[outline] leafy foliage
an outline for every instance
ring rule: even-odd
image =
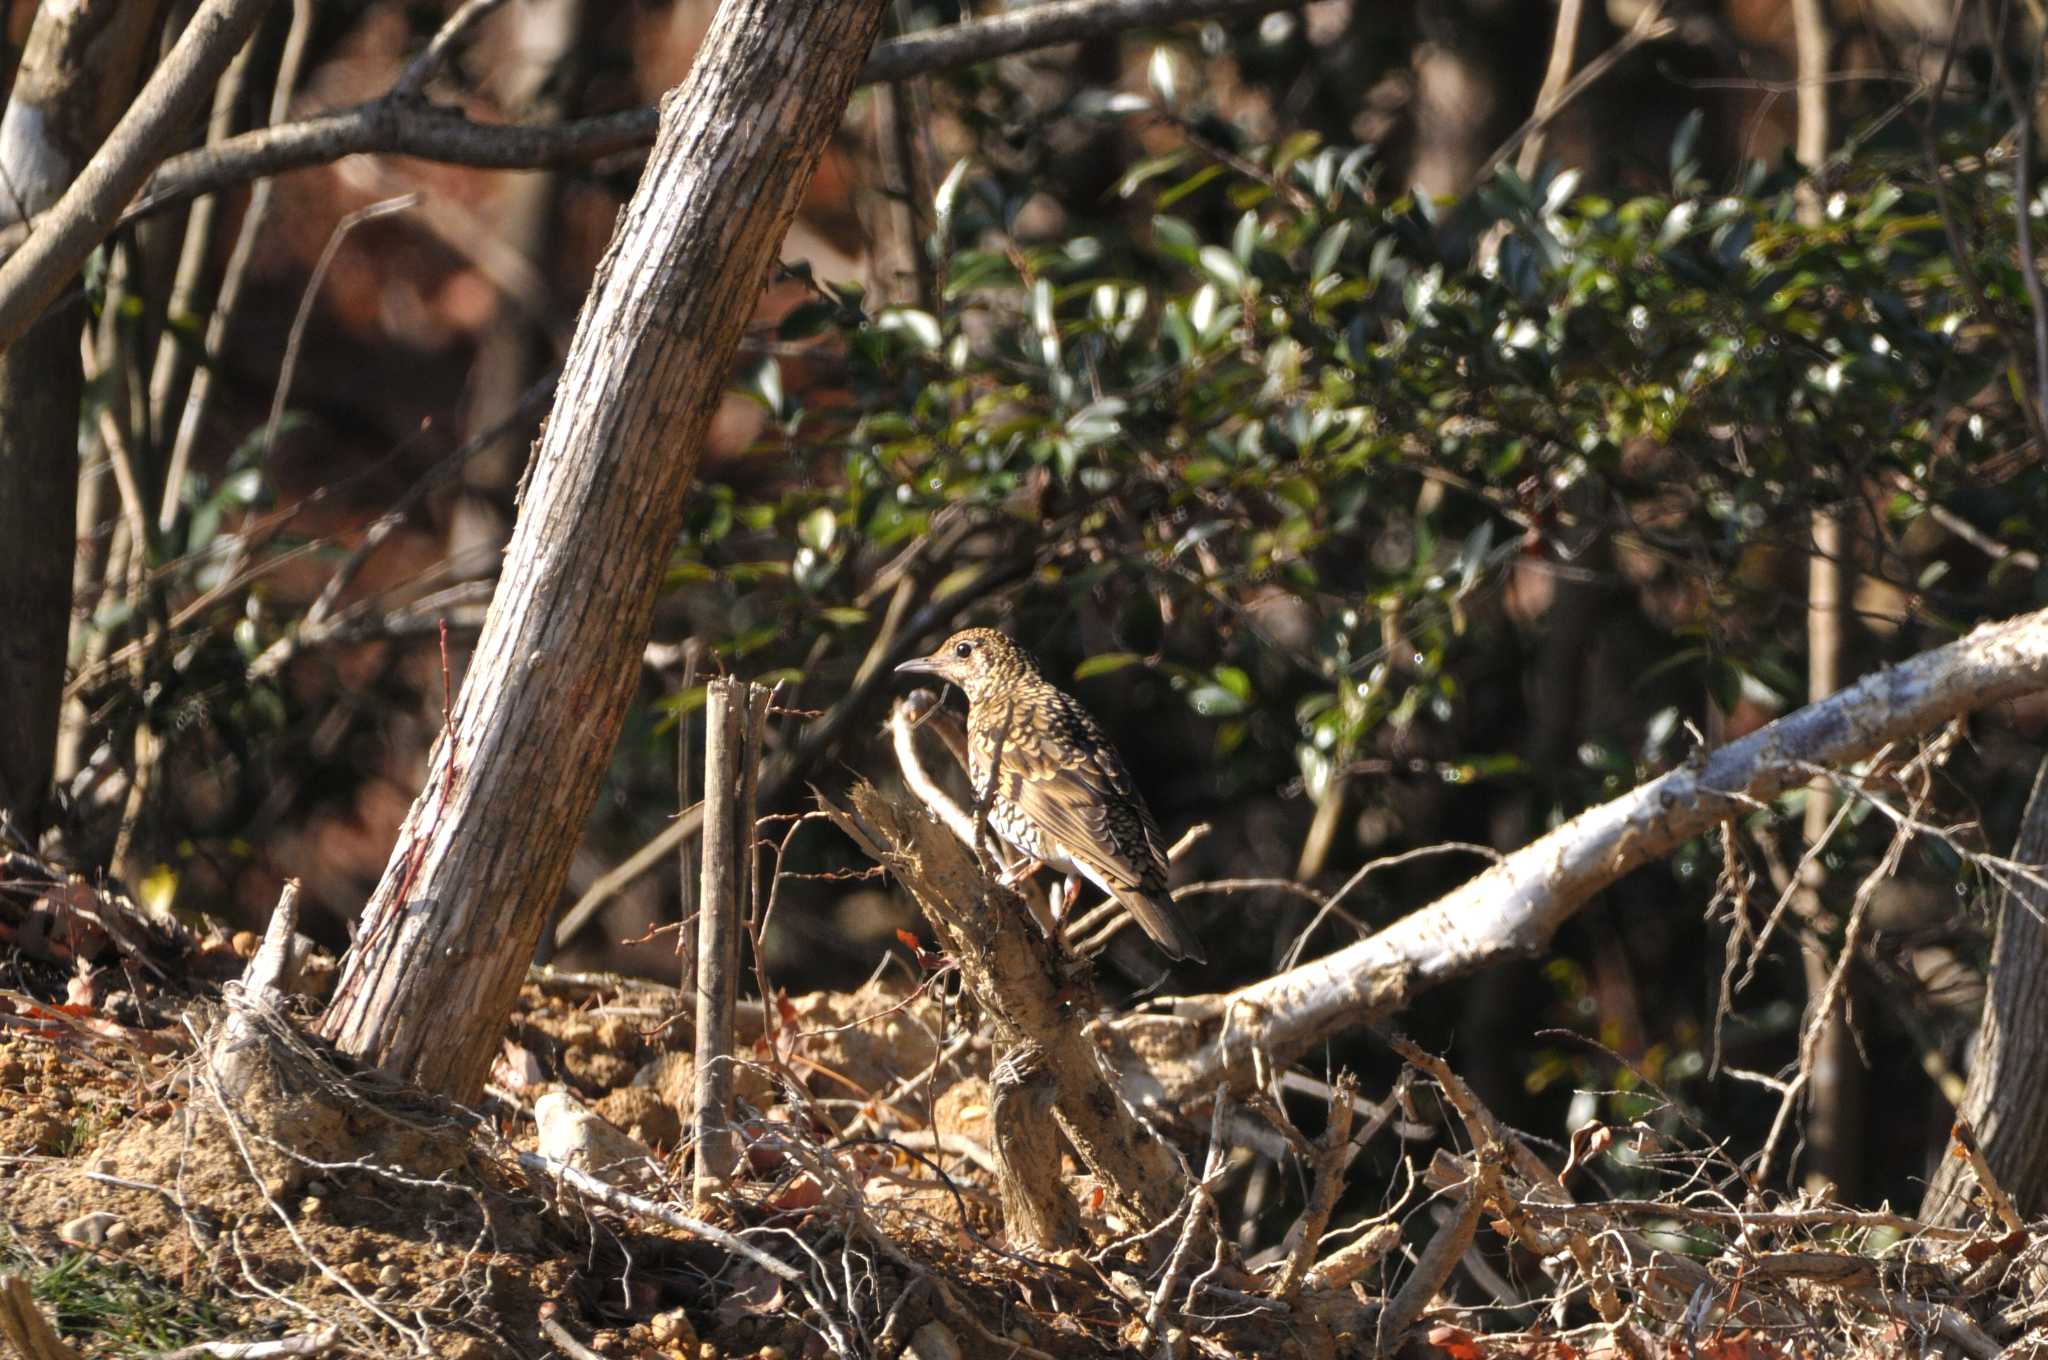
[[[775,444],[814,474],[766,499],[715,486],[700,501],[676,575],[722,591],[730,657],[856,655],[876,617],[869,587],[879,566],[953,515],[973,523],[941,570],[940,589],[997,541],[1029,543],[1038,564],[1019,604],[1078,680],[1145,665],[1214,727],[1217,754],[1285,738],[1312,799],[1370,748],[1462,747],[1458,716],[1476,679],[1470,630],[1501,627],[1498,597],[1517,575],[1612,560],[1664,642],[1641,679],[1694,678],[1722,712],[1799,702],[1802,605],[1786,590],[1816,506],[1847,507],[1870,547],[1863,569],[1883,598],[1882,627],[1955,628],[2043,585],[1954,559],[1923,517],[1941,506],[2015,549],[2037,546],[2044,480],[2006,453],[2025,438],[2013,358],[1972,304],[1971,276],[2009,303],[2017,286],[1995,243],[1957,266],[1931,191],[1887,172],[1840,189],[1816,228],[1795,220],[1791,177],[1754,172],[1741,195],[1710,192],[1677,147],[1670,191],[1624,199],[1579,193],[1570,173],[1526,184],[1504,169],[1453,225],[1428,201],[1379,189],[1370,150],[1321,147],[1305,135],[1248,156],[1249,175],[1181,152],[1139,165],[1122,188],[1155,208],[1142,234],[1026,242],[1008,232],[1018,206],[995,180],[957,170],[941,200],[943,314],[892,308],[847,325],[854,298],[838,297],[835,353],[854,404],[808,411],[768,364],[756,390],[777,420]],[[1443,776],[1456,781],[1524,774],[1512,752],[1453,760]],[[1082,658],[1064,621],[1088,615],[1115,645]],[[1642,773],[1596,756],[1589,794]],[[1995,222],[1997,184],[1985,182],[1976,226]],[[1680,756],[1668,716],[1651,759]]]

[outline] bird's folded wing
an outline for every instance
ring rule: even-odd
[[[1076,858],[1087,862],[1122,886],[1145,891],[1163,887],[1164,854],[1160,836],[1127,775],[1112,758],[1094,755],[1078,760],[1060,760],[1022,741],[1004,755],[1004,764],[1011,767],[1004,782],[1024,817]]]

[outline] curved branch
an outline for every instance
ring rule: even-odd
[[[151,180],[145,194],[120,217],[123,223],[172,208],[195,197],[282,172],[329,163],[352,154],[390,154],[483,168],[532,169],[585,162],[652,144],[659,114],[653,106],[548,125],[485,124],[395,90],[389,95],[339,111],[244,134],[168,159]],[[1009,15],[910,34],[877,45],[861,76],[861,84],[891,82],[1134,28],[1206,18],[1257,14],[1286,8],[1293,0],[1059,0]]]
[[[1147,1064],[1127,1053],[1120,1059],[1135,1092],[1150,1079],[1153,1099],[1206,1095],[1220,1079],[1238,1083],[1251,1079],[1255,1049],[1288,1059],[1324,1038],[1402,1009],[1420,992],[1508,957],[1534,954],[1599,891],[1729,818],[1740,816],[1810,780],[1815,766],[1838,766],[1866,756],[1891,741],[1931,731],[1961,715],[2048,687],[2048,609],[1981,627],[1959,640],[1881,671],[1579,815],[1446,895],[1363,941],[1194,1007],[1206,1014],[1205,1042],[1184,1060]],[[1232,1018],[1218,1039],[1218,1020]]]

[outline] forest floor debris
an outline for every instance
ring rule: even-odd
[[[1689,1171],[1668,1195],[1582,1200],[1574,1172],[1633,1134],[1593,1129],[1560,1174],[1503,1127],[1440,1058],[1405,1047],[1415,1090],[1456,1142],[1406,1118],[1411,1190],[1376,1219],[1315,1223],[1316,1247],[1245,1261],[1214,1225],[1213,1173],[1161,1224],[1119,1223],[1069,1157],[1088,1245],[1040,1254],[1016,1250],[1002,1232],[991,1119],[990,1044],[931,974],[881,977],[852,992],[776,998],[740,1012],[747,1177],[707,1218],[689,1209],[685,1140],[692,1059],[675,989],[623,979],[536,971],[523,991],[485,1100],[465,1111],[338,1064],[277,1015],[267,1022],[267,1078],[237,1102],[198,1055],[224,1012],[217,983],[253,942],[191,940],[115,990],[73,958],[0,964],[0,1274],[26,1279],[34,1307],[80,1355],[414,1354],[459,1357],[571,1355],[700,1360],[747,1356],[1226,1356],[1667,1357],[1700,1360],[2019,1354],[2048,1318],[2048,1235],[1988,1211],[1977,1229],[1935,1228],[1900,1214],[1758,1193],[1710,1149],[1637,1150]],[[1304,1178],[1344,1175],[1346,1151],[1298,1136],[1293,1151]],[[1221,1171],[1214,1110],[1189,1118],[1183,1155]],[[565,1112],[585,1141],[553,1145],[543,1125]]]

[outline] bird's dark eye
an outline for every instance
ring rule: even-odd
[[[967,659],[973,652],[973,644],[969,642],[959,642],[953,649],[956,656],[961,659]]]

